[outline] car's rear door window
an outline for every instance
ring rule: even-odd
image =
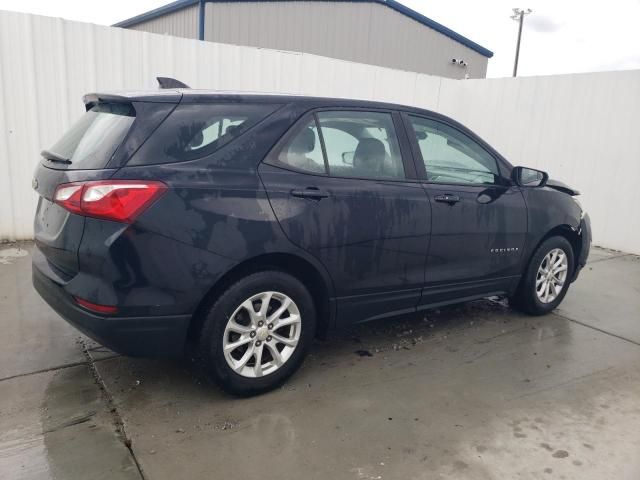
[[[280,165],[311,173],[318,173],[338,177],[374,179],[405,179],[405,174],[400,149],[392,115],[385,112],[351,111],[321,111],[304,119],[292,133],[279,150],[275,162]]]
[[[311,116],[297,126],[289,140],[278,153],[277,162],[285,166],[312,173],[325,174],[326,170],[321,143],[319,139],[319,131],[314,117]]]
[[[400,179],[405,179],[403,163],[392,115],[384,112],[350,111],[323,111],[316,114],[325,147],[328,167],[330,176],[363,178]]]

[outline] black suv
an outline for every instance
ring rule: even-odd
[[[40,196],[35,221],[36,248],[33,257],[33,282],[40,295],[65,319],[95,340],[123,354],[149,356],[177,354],[194,344],[213,378],[229,392],[245,395],[263,392],[281,383],[298,368],[314,336],[329,329],[491,295],[507,295],[514,306],[533,315],[544,314],[558,306],[587,258],[591,237],[588,217],[574,198],[577,192],[536,170],[514,166],[465,127],[447,117],[417,108],[375,102],[296,96],[227,93],[184,89],[85,95],[86,113],[53,147],[44,151],[32,184]]]

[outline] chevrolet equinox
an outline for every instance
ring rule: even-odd
[[[44,150],[32,183],[39,197],[34,228],[33,283],[40,294],[66,321],[105,346],[129,356],[177,355],[193,344],[210,375],[223,389],[237,395],[257,394],[278,386],[299,367],[314,337],[330,329],[492,295],[506,295],[515,308],[535,316],[557,308],[586,261],[591,241],[590,220],[574,197],[578,192],[540,171],[512,165],[482,139],[451,118],[418,108],[368,101],[163,88],[148,92],[98,93],[85,95],[86,113],[49,150]]]

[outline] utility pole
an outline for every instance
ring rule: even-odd
[[[527,9],[513,8],[513,14],[510,18],[514,20],[519,21],[519,25],[516,50],[513,72],[513,77],[517,76],[518,63],[523,25],[524,21],[524,16],[533,12],[531,9]]]

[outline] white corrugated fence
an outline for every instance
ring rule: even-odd
[[[510,79],[453,80],[311,55],[198,41],[25,14],[0,11],[0,239],[30,238],[36,199],[31,187],[31,177],[41,149],[49,147],[84,110],[81,95],[91,91],[156,88],[155,76],[173,76],[196,88],[293,93],[381,100],[418,106],[450,115],[480,134],[514,163],[541,168],[584,192],[581,201],[591,213],[596,244],[640,254],[640,215],[633,213],[640,202],[640,194],[634,183],[640,176],[640,139],[633,121],[640,109],[640,71],[617,72]]]

